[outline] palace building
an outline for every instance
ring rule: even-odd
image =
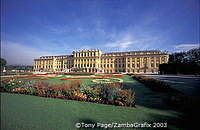
[[[88,50],[84,49],[86,50],[77,51],[73,51],[71,55],[51,56],[42,56],[37,59],[34,59],[34,71],[47,72],[93,72],[114,73],[122,72],[129,73],[158,73],[159,68],[159,64],[168,63],[168,60],[169,56],[166,52],[162,52],[157,50],[143,51],[139,51],[119,52],[103,53],[99,50]]]

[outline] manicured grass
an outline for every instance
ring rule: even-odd
[[[74,125],[77,122],[101,122],[108,123],[113,122],[124,123],[128,122],[130,123],[139,122],[143,123],[144,121],[151,122],[168,122],[169,128],[175,128],[176,122],[173,121],[178,121],[178,113],[171,111],[165,110],[161,110],[149,108],[142,106],[137,106],[137,108],[131,108],[114,106],[84,102],[68,100],[56,99],[45,98],[25,95],[15,94],[1,93],[1,129],[4,130],[12,129],[13,130],[19,130],[36,129],[40,130],[45,129],[45,130],[54,129],[64,130],[69,129],[75,129]]]
[[[168,107],[165,103],[164,101],[167,96],[168,95],[164,93],[160,93],[152,91],[151,89],[146,87],[141,83],[132,78],[131,76],[125,75],[125,76],[121,78],[124,80],[124,84],[123,82],[125,88],[131,88],[136,94],[136,104],[139,105],[140,105],[152,108],[161,109],[168,109]]]

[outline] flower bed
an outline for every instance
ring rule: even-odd
[[[90,86],[84,84],[79,80],[73,80],[73,82],[59,84],[61,83],[54,84],[47,82],[42,81],[22,80],[22,81],[17,78],[5,78],[1,80],[2,86],[1,84],[0,91],[3,92],[18,93],[25,94],[34,95],[38,96],[56,98],[69,99],[76,100],[93,102],[98,103],[108,104],[134,107],[135,105],[135,93],[130,89],[124,89],[122,84],[120,83],[99,84],[94,84]]]

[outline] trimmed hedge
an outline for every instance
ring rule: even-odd
[[[159,70],[161,74],[195,74],[199,75],[200,73],[200,64],[194,63],[172,63],[168,64],[160,64],[159,66]]]

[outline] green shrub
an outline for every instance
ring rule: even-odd
[[[1,91],[10,91],[21,86],[23,82],[19,80],[16,78],[4,78],[2,79],[1,80],[1,89],[0,87]]]
[[[33,95],[37,94],[36,93],[36,88],[32,87],[27,87],[26,90],[27,93]]]
[[[117,98],[118,90],[117,88],[109,87],[104,87],[103,89],[102,87],[101,95],[102,99],[111,103],[113,103],[116,98]]]

